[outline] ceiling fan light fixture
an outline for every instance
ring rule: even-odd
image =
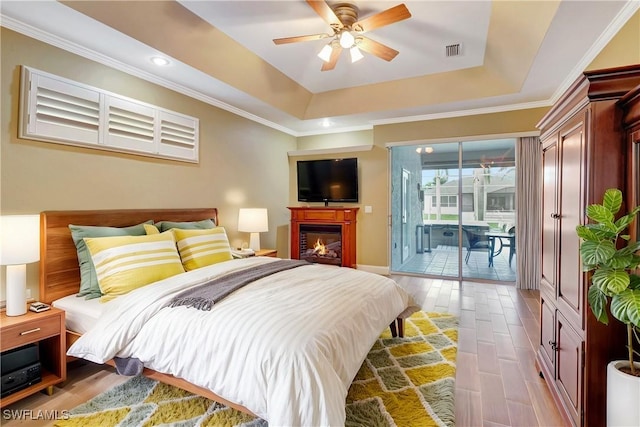
[[[347,30],[343,30],[340,34],[339,41],[340,45],[345,49],[351,48],[354,44],[355,40],[354,36]]]
[[[363,55],[360,50],[357,46],[353,46],[350,50],[351,62],[354,63],[362,59],[363,57]]]
[[[326,44],[318,54],[318,57],[322,59],[323,61],[328,62],[330,61],[332,50],[331,44]]]

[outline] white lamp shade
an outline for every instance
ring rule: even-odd
[[[239,210],[238,227],[238,231],[243,232],[257,233],[262,232],[268,232],[268,216],[266,208],[242,208]]]
[[[0,216],[0,265],[6,265],[6,316],[18,316],[26,313],[26,264],[35,262],[39,260],[40,238],[39,215],[11,215],[7,216]]]
[[[355,39],[352,34],[348,31],[347,30],[343,30],[340,35],[339,40],[339,42],[342,48],[347,49],[351,48],[353,45],[355,41]]]
[[[0,265],[18,265],[32,263],[39,260],[40,248],[40,236],[39,215],[8,215],[6,216],[0,216]]]
[[[330,61],[331,56],[332,52],[332,48],[330,44],[326,44],[318,54],[318,57],[322,59],[323,61],[328,62]]]
[[[350,50],[350,52],[352,63],[354,63],[358,61],[363,58],[363,55],[357,46],[353,46]]]

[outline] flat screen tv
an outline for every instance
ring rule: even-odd
[[[324,202],[326,207],[331,202],[358,202],[358,179],[357,158],[346,158],[344,159],[330,159],[299,161],[297,163],[297,175],[298,201],[305,202]]]

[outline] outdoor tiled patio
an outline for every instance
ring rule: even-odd
[[[412,273],[438,276],[457,277],[459,261],[458,260],[458,249],[454,246],[439,245],[439,246],[423,254],[416,254],[410,258],[407,262],[402,265],[398,272]],[[466,255],[466,249],[462,249],[462,275],[464,279],[474,278],[501,281],[507,281],[514,282],[516,278],[516,258],[512,260],[511,266],[509,266],[508,251],[505,251],[494,258],[494,266],[488,267],[488,254],[484,252],[472,252],[467,263],[463,262]]]

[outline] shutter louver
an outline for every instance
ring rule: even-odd
[[[155,119],[155,109],[143,104],[128,100],[116,97],[110,97],[106,100],[108,117],[105,143],[107,146],[114,147],[129,151],[143,152],[152,154],[156,153],[156,148],[154,127]]]
[[[40,140],[46,138],[61,141],[90,143],[94,144],[98,143],[99,134],[100,94],[96,91],[76,86],[50,77],[36,75],[32,80],[27,96],[30,102],[25,136]]]
[[[38,121],[46,122],[52,124],[58,124],[97,132],[99,123],[99,104],[96,102],[92,102],[79,98],[53,91],[45,88],[39,88],[37,93],[36,112],[36,117]]]
[[[159,115],[160,124],[159,137],[159,154],[171,156],[177,156],[185,159],[198,160],[197,144],[198,138],[198,121],[193,118],[169,113],[165,111],[161,111]]]
[[[115,135],[137,139],[140,139],[148,142],[152,142],[154,137],[153,128],[153,117],[144,116],[116,108],[112,108],[109,113],[109,133]]]
[[[126,152],[191,162],[198,162],[199,129],[198,119],[124,97],[24,66],[22,66],[22,89],[20,103],[21,112],[20,117],[19,137],[43,141],[74,145],[113,151]]]

